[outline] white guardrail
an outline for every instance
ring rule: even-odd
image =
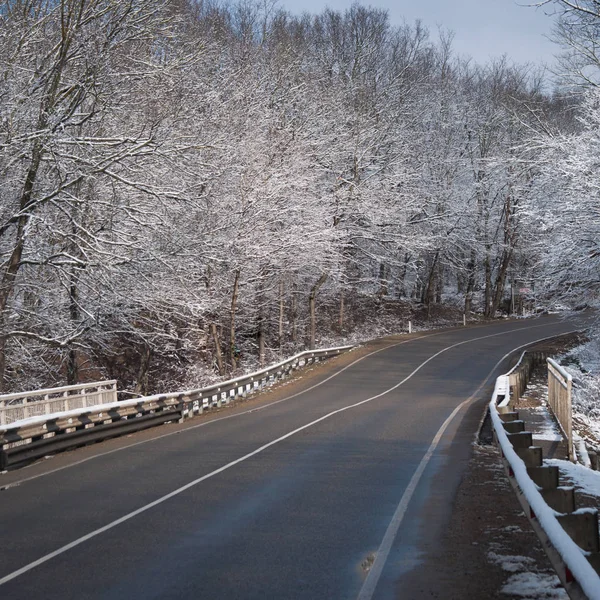
[[[17,393],[0,395],[0,425],[4,425],[36,416],[64,411],[74,410],[117,401],[117,380],[108,380],[97,382],[82,384]]]
[[[28,461],[50,453],[121,435],[170,421],[183,420],[206,410],[226,404],[238,397],[242,397],[272,382],[286,377],[293,371],[308,364],[337,355],[354,347],[344,346],[303,352],[283,361],[256,372],[231,380],[198,389],[150,396],[123,401],[116,401],[33,416],[0,426],[0,471],[11,465]],[[47,393],[53,390],[40,390]]]
[[[582,520],[587,520],[592,529],[595,527],[597,536],[597,512],[593,509],[580,509],[569,514],[558,513],[549,506],[542,495],[542,488],[534,483],[523,460],[517,453],[506,430],[500,411],[506,412],[509,398],[509,376],[514,370],[498,378],[489,407],[490,414],[496,438],[500,448],[507,474],[522,507],[543,545],[569,597],[576,599],[600,600],[600,578],[588,559],[594,558],[591,552],[584,551],[571,537]],[[571,536],[564,528],[571,528]],[[579,523],[574,522],[579,517]]]

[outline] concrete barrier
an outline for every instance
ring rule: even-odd
[[[543,465],[543,452],[541,447],[535,446],[530,446],[526,448],[515,448],[516,453],[521,459],[527,468],[534,467],[538,467]]]
[[[528,467],[527,472],[532,481],[542,490],[552,490],[558,488],[559,482],[559,470],[557,466],[538,466],[534,467]]]
[[[503,426],[505,430],[508,434],[522,433],[525,432],[525,423],[523,420],[515,419],[514,420],[504,421]]]
[[[518,433],[508,433],[506,434],[513,447],[517,449],[522,449],[531,447],[533,444],[532,437],[532,433],[528,431],[523,431]]]

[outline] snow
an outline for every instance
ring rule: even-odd
[[[590,457],[584,440],[575,430],[573,433],[574,444],[576,445],[577,458],[585,467],[590,468],[592,467]]]
[[[519,366],[523,360],[524,356],[525,356],[527,351],[523,351],[519,359],[515,365],[504,375],[499,378],[505,377],[513,373]]]
[[[560,442],[563,438],[561,430],[549,411],[549,409],[545,403],[543,406],[534,407],[528,410],[538,413],[541,419],[536,425],[536,431],[532,433],[533,440],[540,440],[554,442]],[[540,392],[540,395],[545,396],[547,395],[547,386],[528,386],[528,391],[534,389]]]
[[[523,531],[519,526],[515,525],[510,525],[503,528],[502,531],[508,532],[510,533],[523,532]]]
[[[508,572],[514,573],[525,570],[535,564],[535,560],[533,558],[517,555],[501,555],[495,552],[488,552],[487,556],[489,561],[494,563],[500,565],[502,569]]]
[[[561,585],[557,576],[553,574],[526,572],[522,572],[511,576],[501,590],[502,593],[532,600],[568,600],[569,596]]]
[[[498,405],[503,407],[508,405],[510,401],[510,387],[509,378],[507,375],[498,377],[496,381],[495,392],[494,392],[496,396],[504,396],[503,400],[500,401]]]
[[[538,430],[532,434],[533,440],[555,441],[559,443],[562,439],[562,434],[558,426],[546,410],[543,410],[539,412],[544,418],[544,422],[538,425]]]
[[[519,555],[504,555],[490,550],[487,555],[489,561],[500,566],[505,571],[511,574],[505,584],[500,591],[505,594],[532,600],[558,600],[569,599],[557,575],[553,573],[530,572],[536,562],[533,558]],[[520,531],[519,527],[515,528]]]
[[[569,461],[554,459],[546,459],[544,464],[558,466],[561,474],[567,481],[577,489],[585,492],[586,494],[600,498],[600,472],[594,471],[582,465],[572,463]]]

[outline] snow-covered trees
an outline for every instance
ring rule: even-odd
[[[538,134],[530,137],[529,143],[540,160],[530,206],[539,234],[539,240],[546,250],[538,266],[543,276],[542,283],[546,294],[575,302],[597,303],[600,291],[598,272],[600,265],[600,244],[599,191],[596,181],[600,155],[600,56],[598,52],[600,37],[600,5],[595,0],[554,0],[543,4],[554,6],[558,17],[553,37],[563,51],[559,56],[558,81],[561,87],[560,111],[537,123]]]
[[[542,148],[543,162],[534,204],[543,242],[552,244],[552,252],[547,253],[541,266],[545,277],[545,285],[551,293],[561,298],[573,299],[577,302],[597,303],[600,292],[600,189],[597,179],[597,173],[600,163],[600,88],[594,87],[584,91],[579,104],[580,128],[577,132],[563,133],[555,129],[540,137],[537,141]]]
[[[56,2],[0,2],[0,387],[13,388],[108,374],[136,393],[171,385],[169,379],[196,381],[199,363],[221,374],[317,343],[324,330],[348,331],[364,298],[379,306],[391,299],[424,304],[429,311],[452,288],[467,312],[476,306],[492,316],[502,302],[509,278],[523,278],[533,259],[523,260],[540,214],[528,201],[550,158],[542,150],[539,104],[554,102],[542,97],[525,70],[501,61],[478,67],[453,56],[449,34],[434,40],[420,24],[392,27],[384,11],[355,5],[347,11],[295,17],[269,3],[219,3],[164,0],[63,0]]]
[[[600,6],[597,0],[545,0],[538,5],[552,7],[557,18],[554,30],[554,40],[562,50],[559,59],[557,74],[560,78],[562,85],[576,87],[600,86],[600,50],[599,46]]]
[[[24,340],[55,348],[53,362],[67,360],[67,379],[76,381],[78,360],[74,351],[86,333],[100,327],[113,297],[127,294],[113,285],[128,269],[147,252],[146,234],[164,218],[167,189],[150,174],[167,142],[162,128],[170,103],[161,90],[180,53],[174,49],[175,23],[167,1],[123,2],[103,0],[62,2],[3,2],[0,11],[1,78],[0,135],[2,181],[0,189],[0,390],[4,383],[7,343],[12,345],[10,370],[32,367],[21,362],[31,352]]]

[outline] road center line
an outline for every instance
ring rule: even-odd
[[[515,329],[461,341],[446,347],[431,356],[417,367],[407,376],[395,385],[380,393],[358,402],[333,411],[257,448],[253,451],[224,465],[217,469],[184,485],[177,489],[75,540],[7,575],[0,579],[0,585],[7,583],[60,555],[103,533],[108,531],[157,506],[193,487],[261,453],[267,449],[311,427],[336,415],[371,402],[397,389],[410,379],[426,365],[440,355],[456,347],[473,342],[525,330],[547,326],[547,324]],[[407,505],[424,470],[443,433],[454,416],[463,406],[471,400],[473,396],[457,407],[444,423],[436,435],[429,450],[423,458],[404,495],[408,494],[407,499],[404,503]],[[397,530],[406,509],[400,515],[400,519],[395,526]],[[541,340],[536,340],[523,345],[526,346]],[[354,364],[370,355],[368,355],[357,360]],[[378,555],[373,567],[378,563]],[[403,500],[396,511],[400,510]],[[393,518],[390,528],[395,523]],[[371,578],[371,573],[364,584]],[[377,568],[382,571],[383,565]],[[337,374],[343,372],[349,365]],[[371,355],[383,350],[382,348]],[[383,559],[385,564],[386,555]],[[378,579],[377,575],[374,586]]]

